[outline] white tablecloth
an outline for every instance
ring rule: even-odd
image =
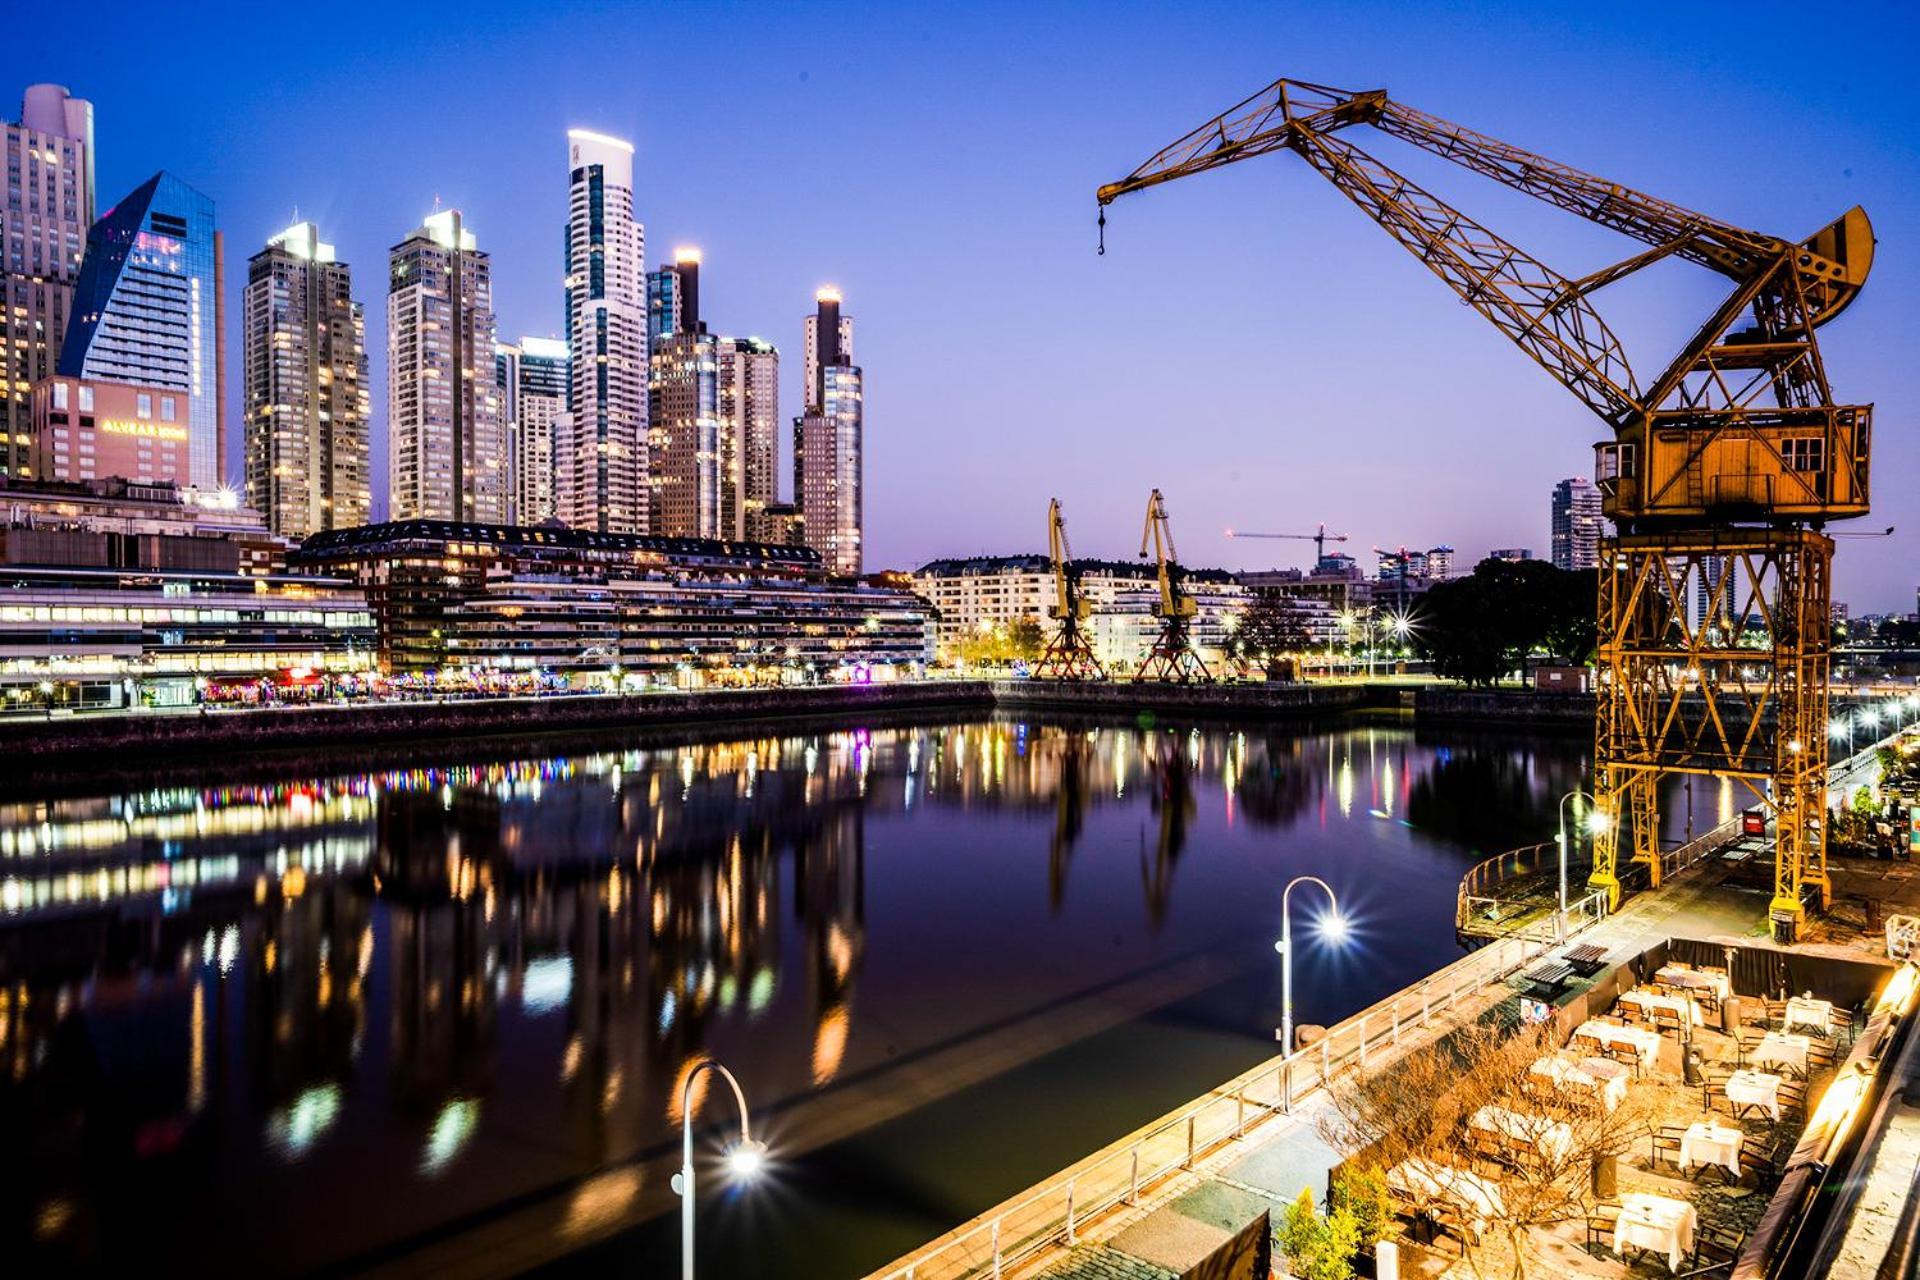
[[[1649,1019],[1656,1008],[1670,1010],[1674,1016],[1683,1022],[1695,1026],[1704,1025],[1704,1019],[1698,1006],[1691,998],[1660,993],[1650,990],[1635,989],[1622,994],[1618,999],[1618,1004],[1638,1006]]]
[[[1418,1203],[1446,1202],[1460,1209],[1472,1220],[1476,1230],[1484,1230],[1489,1219],[1504,1215],[1504,1204],[1497,1186],[1467,1170],[1415,1157],[1402,1162],[1389,1170],[1386,1179],[1390,1187],[1407,1195]]]
[[[1726,974],[1678,967],[1670,965],[1657,970],[1654,980],[1662,985],[1695,989],[1709,992],[1718,999],[1724,1000],[1730,991],[1730,983]]]
[[[1803,1075],[1806,1071],[1810,1041],[1806,1035],[1768,1031],[1752,1052],[1751,1061],[1756,1067],[1777,1066],[1792,1068]]]
[[[1740,1130],[1706,1121],[1690,1124],[1681,1139],[1677,1164],[1683,1173],[1696,1164],[1715,1165],[1725,1168],[1736,1178],[1740,1175],[1739,1156],[1744,1138]]]
[[[1780,1117],[1779,1089],[1782,1078],[1776,1075],[1751,1069],[1743,1069],[1730,1076],[1724,1089],[1729,1102],[1741,1106],[1760,1106],[1767,1110],[1771,1118],[1777,1121]]]
[[[1549,1055],[1534,1061],[1529,1073],[1549,1080],[1559,1091],[1598,1097],[1605,1112],[1613,1112],[1625,1098],[1630,1071],[1621,1064],[1606,1059],[1590,1058],[1577,1061],[1562,1055]]]
[[[1568,1124],[1540,1116],[1527,1115],[1494,1105],[1487,1105],[1476,1111],[1468,1122],[1472,1127],[1500,1134],[1513,1141],[1538,1149],[1551,1161],[1563,1161],[1572,1144],[1572,1130]]]
[[[1650,1250],[1665,1255],[1671,1272],[1677,1273],[1685,1259],[1692,1255],[1697,1216],[1692,1205],[1687,1202],[1644,1193],[1633,1193],[1622,1196],[1623,1209],[1615,1234],[1616,1251],[1628,1246]]]
[[[1787,1000],[1785,1007],[1784,1028],[1790,1030],[1795,1027],[1804,1026],[1814,1027],[1824,1034],[1831,1034],[1833,1013],[1832,1002],[1806,997],[1795,997]]]
[[[1590,1020],[1581,1024],[1573,1033],[1574,1040],[1588,1040],[1604,1045],[1622,1044],[1633,1047],[1643,1064],[1649,1066],[1655,1062],[1661,1043],[1660,1033],[1647,1028],[1619,1026],[1594,1020]]]

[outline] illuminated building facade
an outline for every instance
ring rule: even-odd
[[[190,485],[188,404],[185,394],[172,388],[55,376],[34,384],[30,399],[31,423],[37,444],[32,471],[42,479],[71,482],[119,477],[142,484]]]
[[[805,544],[819,553],[831,574],[859,576],[863,561],[863,373],[852,357],[852,319],[840,313],[841,296],[835,288],[822,288],[816,295],[816,313],[806,319],[806,412],[795,421],[795,500],[801,511]]]
[[[1054,602],[1055,585],[1048,556],[1030,555],[935,560],[913,571],[913,592],[932,605],[937,618],[936,655],[941,662],[954,662],[967,638],[1007,628],[1017,622],[1046,623],[1047,612]],[[1158,600],[1156,568],[1143,564],[1082,559],[1073,562],[1082,594],[1095,610],[1091,632],[1097,658],[1112,671],[1132,667],[1144,657],[1159,629],[1149,607]],[[1204,660],[1213,663],[1249,593],[1247,587],[1222,570],[1185,570],[1181,582],[1200,607],[1193,624],[1193,636]]]
[[[721,430],[717,342],[699,315],[700,254],[696,249],[677,249],[674,263],[648,275],[649,338],[648,421],[651,530],[663,536],[709,538],[732,535],[722,527]]]
[[[1551,558],[1555,567],[1565,570],[1590,570],[1598,567],[1598,545],[1605,528],[1600,491],[1585,477],[1574,477],[1557,482],[1552,492],[1550,507]]]
[[[574,527],[606,533],[635,534],[649,532],[647,430],[647,311],[643,226],[633,217],[633,144],[587,130],[569,131],[569,216],[566,229],[565,304],[572,364],[567,427],[557,441],[557,501],[561,520]]]
[[[374,657],[374,624],[362,592],[338,581],[286,573],[287,541],[270,534],[256,513],[173,487],[104,479],[88,483],[15,480],[0,485],[0,710],[190,704],[206,682],[278,678],[290,671],[346,673],[369,670]]]
[[[391,252],[388,302],[390,509],[394,517],[501,521],[505,519],[509,464],[504,421],[494,375],[495,320],[492,308],[490,261],[456,209],[433,213]]]
[[[91,103],[72,97],[62,85],[40,84],[26,89],[19,122],[0,125],[0,142],[8,180],[0,201],[0,372],[0,475],[30,475],[35,436],[30,419],[29,388],[57,370],[89,227],[94,220],[93,127]]]
[[[917,671],[930,655],[931,625],[923,602],[907,592],[827,581],[817,555],[808,549],[647,535],[608,535],[573,529],[494,526],[440,521],[407,521],[339,531],[309,539],[291,558],[301,568],[351,576],[364,586],[377,621],[382,662],[392,671],[435,669],[449,664],[528,668],[616,677],[624,683],[672,685],[887,678]]]
[[[756,338],[722,338],[717,349],[721,455],[720,478],[721,537],[768,542],[787,541],[767,515],[777,501],[777,437],[779,421],[779,353],[773,345]]]
[[[173,175],[161,171],[100,217],[90,228],[57,371],[62,376],[166,388],[185,397],[190,481],[196,487],[212,491],[222,484],[225,431],[221,296],[223,285],[222,242],[215,228],[214,201]]]
[[[263,513],[272,531],[297,540],[320,530],[365,524],[371,517],[368,368],[363,307],[352,299],[350,267],[336,259],[334,246],[321,241],[315,224],[306,221],[287,228],[250,259],[243,308],[245,383],[245,491],[247,504]]]
[[[508,432],[510,469],[507,524],[538,524],[557,518],[556,485],[556,444],[568,427],[566,407],[570,377],[570,360],[566,342],[548,338],[522,337],[517,344],[498,344],[495,349],[496,383]]]

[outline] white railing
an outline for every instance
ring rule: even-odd
[[[1462,995],[1502,981],[1553,948],[1553,940],[1511,936],[1497,941],[1336,1025],[1315,1045],[1271,1060],[1210,1092],[1205,1099],[1071,1168],[927,1246],[868,1280],[956,1280],[1003,1275],[1003,1271],[1053,1244],[1074,1244],[1081,1227],[1090,1219],[1118,1205],[1138,1203],[1142,1193],[1167,1176],[1184,1169],[1268,1118],[1286,1114],[1344,1071],[1393,1054],[1404,1035],[1451,1011]],[[1568,911],[1569,935],[1605,916],[1605,893],[1588,896]]]

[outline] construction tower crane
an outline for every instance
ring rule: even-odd
[[[1105,673],[1092,651],[1084,626],[1092,611],[1080,588],[1079,576],[1073,565],[1060,502],[1056,497],[1049,502],[1049,553],[1055,590],[1055,601],[1048,611],[1058,626],[1034,670],[1035,677],[1075,681],[1105,679]]]
[[[1763,798],[1775,816],[1775,888],[1771,911],[1777,937],[1793,937],[1809,895],[1826,905],[1828,608],[1832,545],[1824,525],[1868,512],[1870,405],[1835,403],[1814,331],[1846,309],[1866,280],[1875,248],[1867,215],[1857,206],[1801,242],[1746,230],[1555,162],[1391,100],[1382,89],[1357,93],[1283,78],[1188,134],[1097,194],[1102,208],[1124,194],[1271,152],[1291,150],[1322,175],[1601,418],[1609,435],[1596,445],[1596,477],[1617,535],[1602,541],[1598,606],[1600,679],[1594,782],[1602,820],[1591,884],[1618,903],[1623,843],[1651,885],[1662,875],[1657,781],[1669,771],[1739,778]],[[1364,124],[1645,245],[1613,265],[1576,278],[1558,272],[1355,146],[1342,131]],[[1639,378],[1593,302],[1596,291],[1670,257],[1725,275],[1732,289],[1650,381]],[[1690,621],[1687,600],[1703,591],[1710,605]]]
[[[1182,683],[1211,681],[1211,676],[1191,644],[1191,623],[1197,612],[1197,602],[1184,590],[1169,520],[1161,490],[1153,489],[1147,507],[1140,556],[1147,559],[1150,546],[1158,569],[1159,598],[1153,606],[1153,614],[1161,621],[1155,644],[1134,675],[1136,681],[1155,679]]]
[[[1313,541],[1316,546],[1316,565],[1325,558],[1325,546],[1327,542],[1342,543],[1348,540],[1349,534],[1328,534],[1325,523],[1320,523],[1314,534],[1250,532],[1226,529],[1226,536],[1230,538],[1248,538]]]

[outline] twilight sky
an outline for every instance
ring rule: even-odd
[[[196,4],[157,29],[150,6],[92,4],[81,33],[0,42],[0,107],[11,114],[26,83],[54,80],[95,101],[101,210],[162,167],[211,194],[227,237],[231,474],[239,475],[239,300],[247,257],[300,212],[340,247],[368,313],[378,476],[385,477],[385,253],[440,200],[461,209],[492,259],[501,336],[560,333],[566,128],[588,126],[636,140],[636,200],[653,266],[683,243],[704,248],[703,310],[716,331],[768,337],[783,350],[783,414],[798,412],[800,322],[820,282],[843,287],[866,377],[868,566],[911,566],[933,556],[1043,549],[1045,500],[1062,498],[1078,555],[1132,556],[1149,488],[1165,490],[1183,560],[1235,568],[1305,562],[1308,543],[1226,541],[1223,528],[1350,532],[1347,549],[1451,542],[1467,565],[1492,546],[1547,548],[1547,490],[1560,477],[1588,473],[1600,423],[1294,156],[1272,156],[1130,197],[1109,211],[1108,256],[1096,258],[1093,189],[1279,75],[1389,94],[1447,118],[1754,230],[1800,239],[1859,202],[1880,238],[1874,273],[1859,301],[1821,334],[1837,395],[1876,404],[1875,513],[1852,528],[1899,527],[1892,539],[1841,541],[1835,595],[1859,611],[1915,608],[1920,314],[1920,42],[1907,4],[1849,5],[1845,33],[1828,30],[1804,5],[1295,4],[611,5],[470,2],[441,11],[343,2],[318,10]],[[1593,269],[1639,247],[1364,130],[1348,136],[1570,275]],[[1720,277],[1671,262],[1598,298],[1646,381],[1720,298]],[[50,0],[22,0],[60,28]],[[1823,32],[1832,55],[1795,47]]]

